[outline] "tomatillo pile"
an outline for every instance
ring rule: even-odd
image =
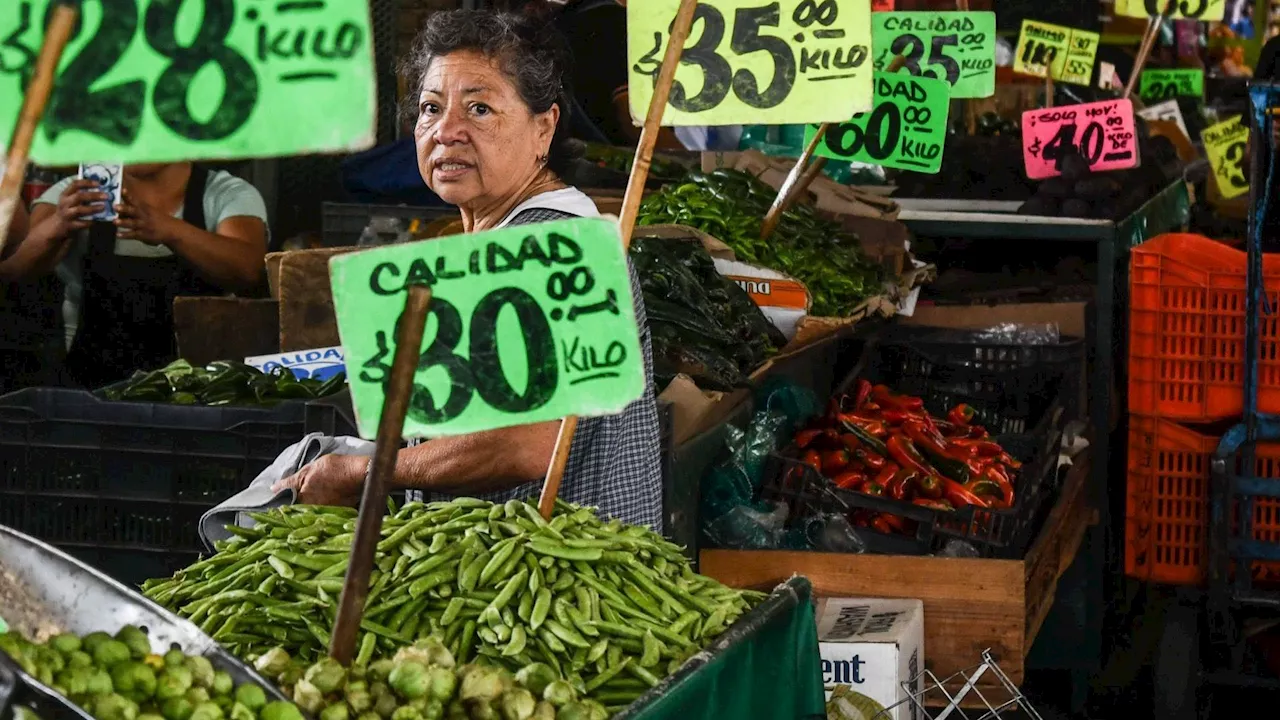
[[[301,708],[324,720],[485,720],[496,717],[505,720],[606,720],[613,711],[632,701],[646,686],[642,682],[628,690],[600,694],[603,699],[624,704],[611,709],[596,701],[582,698],[586,688],[573,686],[544,663],[531,663],[513,674],[505,668],[480,662],[457,668],[452,654],[434,637],[401,649],[393,659],[381,659],[366,667],[356,663],[349,670],[331,658],[325,658],[307,668],[297,664],[281,648],[274,648],[256,660],[258,672],[277,681]]]
[[[533,505],[515,500],[501,505],[463,497],[450,502],[410,503],[385,518],[355,664],[367,667],[422,638],[438,637],[442,648],[462,664],[479,657],[514,672],[540,661],[589,698],[607,692],[630,692],[637,697],[720,634],[764,594],[733,589],[694,573],[679,548],[647,529],[599,519],[592,509],[560,502],[551,522],[544,521]],[[294,505],[254,515],[256,528],[228,528],[239,537],[218,546],[220,551],[165,580],[145,583],[145,595],[195,622],[236,655],[252,660],[279,646],[305,664],[325,655],[355,531],[354,509]]]
[[[27,673],[101,720],[303,720],[303,715],[294,704],[280,701],[270,702],[264,689],[248,683],[236,687],[230,674],[215,669],[206,657],[186,655],[176,648],[163,656],[152,654],[148,636],[137,627],[126,626],[113,636],[99,631],[80,637],[66,632],[42,644],[30,643],[14,632],[0,635],[0,651],[7,653]]]

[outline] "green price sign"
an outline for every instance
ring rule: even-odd
[[[131,163],[258,157],[369,148],[375,139],[376,100],[372,40],[368,3],[343,0],[83,0],[81,20],[61,60],[58,78],[31,154],[34,162],[49,165],[74,165],[84,161]],[[7,0],[0,4],[0,108],[20,108],[55,0]],[[0,134],[12,135],[15,111],[0,118]]]
[[[870,107],[871,87],[871,9],[868,0],[705,0],[697,5],[694,22],[672,85],[662,125],[792,124],[838,121]],[[627,15],[630,110],[633,117],[641,123],[646,116],[680,0],[643,0],[628,4]]]
[[[1204,71],[1200,69],[1152,69],[1143,71],[1140,77],[1139,95],[1145,101],[1157,102],[1182,97],[1204,97]]]
[[[831,159],[865,162],[878,165],[933,174],[939,172],[946,137],[951,87],[946,81],[927,77],[914,77],[877,73],[874,78],[875,93],[873,111],[857,114],[848,122],[830,125],[815,153]],[[816,126],[810,125],[806,131],[806,144],[816,133]]]
[[[339,256],[331,260],[331,277],[337,321],[347,363],[352,400],[361,436],[375,438],[395,348],[395,322],[403,309],[408,285],[425,284],[433,288],[428,320],[405,427],[405,437],[441,437],[551,420],[568,415],[594,416],[620,412],[645,392],[645,377],[628,268],[616,223],[601,219],[575,219],[394,246]]]
[[[994,12],[965,11],[961,12],[889,12],[873,14],[873,45],[875,49],[874,66],[877,71],[886,71],[899,55],[905,60],[899,72],[945,80],[952,86],[951,98],[982,98],[994,95],[996,80],[995,50],[996,46],[996,20]]]

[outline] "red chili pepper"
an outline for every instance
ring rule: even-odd
[[[979,439],[963,438],[950,441],[949,446],[955,448],[962,448],[977,456],[990,458],[993,457],[998,457],[1005,452],[1000,445],[987,439]]]
[[[881,411],[881,416],[889,425],[899,425],[912,420],[918,420],[921,416],[917,413],[906,410],[892,408],[888,408]]]
[[[870,396],[872,389],[872,384],[866,379],[860,378],[856,383],[854,397],[854,410],[861,408],[867,401]]]
[[[957,425],[970,425],[976,413],[973,408],[965,404],[959,404],[952,408],[948,412],[947,419],[951,422]]]
[[[944,500],[938,500],[927,498],[916,498],[911,502],[915,505],[932,509],[950,512],[955,511],[954,507]]]
[[[888,429],[884,421],[876,418],[872,418],[860,415],[856,413],[845,413],[840,416],[839,421],[858,426],[874,437],[885,437],[888,433]]]
[[[843,449],[825,451],[821,455],[821,469],[823,474],[829,477],[838,473],[844,470],[849,466],[851,458],[849,452]]]
[[[905,468],[898,471],[885,486],[886,492],[888,496],[896,500],[904,500],[908,494],[908,490],[912,487],[913,480],[919,475],[915,472]]]
[[[1009,453],[1002,453],[997,461],[1012,469],[1016,470],[1022,468],[1022,463],[1008,454]]]
[[[849,433],[844,433],[840,435],[840,441],[844,448],[852,453],[854,453],[861,448],[861,444],[855,436]]]
[[[970,425],[967,430],[966,437],[973,439],[985,439],[990,437],[989,433],[984,427],[976,425]]]
[[[874,482],[884,487],[889,483],[899,470],[898,464],[887,462],[874,477]]]
[[[900,434],[893,434],[887,439],[886,446],[890,457],[902,467],[911,469],[923,475],[933,474],[933,470],[924,460],[907,436]]]
[[[902,424],[902,430],[918,449],[931,451],[937,454],[946,455],[946,445],[937,438],[933,437],[927,430],[923,423],[917,420],[910,420]]]
[[[870,481],[862,485],[861,492],[868,495],[880,497],[884,495],[884,486],[874,481]]]
[[[989,507],[989,503],[960,484],[949,478],[941,478],[944,499],[956,507],[963,507],[969,505],[984,508]]]
[[[869,468],[878,471],[884,468],[887,462],[883,457],[867,450],[861,447],[852,451],[853,457]],[[848,437],[854,437],[850,435]]]
[[[884,515],[878,515],[871,523],[871,527],[876,531],[886,535],[893,534],[893,530],[886,520]]]
[[[807,450],[802,456],[800,461],[804,464],[809,465],[815,469],[820,471],[821,467],[821,455],[815,450]]]
[[[871,392],[871,399],[885,409],[892,409],[906,411],[923,411],[923,402],[920,398],[893,394],[886,385],[875,385]]]
[[[879,515],[884,521],[895,533],[907,535],[906,524],[904,518],[887,513]]]
[[[817,438],[824,434],[825,430],[821,429],[810,429],[803,430],[796,434],[795,438],[795,442],[798,448],[803,449],[807,448],[815,442]]]
[[[851,490],[858,490],[861,485],[867,480],[867,474],[856,471],[850,471],[836,475],[832,480],[833,484],[842,489]]]
[[[980,479],[972,480],[964,485],[964,488],[976,495],[985,498],[990,498],[990,502],[1002,502],[1002,492],[998,484],[989,480]]]
[[[942,496],[942,487],[941,478],[936,474],[930,474],[917,477],[915,483],[916,489],[919,495],[931,500],[939,500]]]
[[[983,481],[991,482],[998,486],[1000,490],[1000,495],[1002,502],[1005,507],[1012,507],[1014,503],[1015,498],[1013,486],[1011,481],[999,466],[992,465],[985,468],[980,478]]]

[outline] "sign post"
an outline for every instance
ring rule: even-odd
[[[52,7],[53,16],[34,65],[31,83],[21,99],[21,105],[12,134],[0,184],[0,253],[5,246],[19,198],[32,144],[53,88],[57,68],[80,14],[75,6],[69,3],[59,3]],[[6,107],[17,107],[18,102]]]

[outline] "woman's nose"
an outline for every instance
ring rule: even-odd
[[[441,114],[436,124],[435,131],[435,138],[438,143],[446,145],[468,141],[467,123],[463,114],[452,110],[447,110]]]

